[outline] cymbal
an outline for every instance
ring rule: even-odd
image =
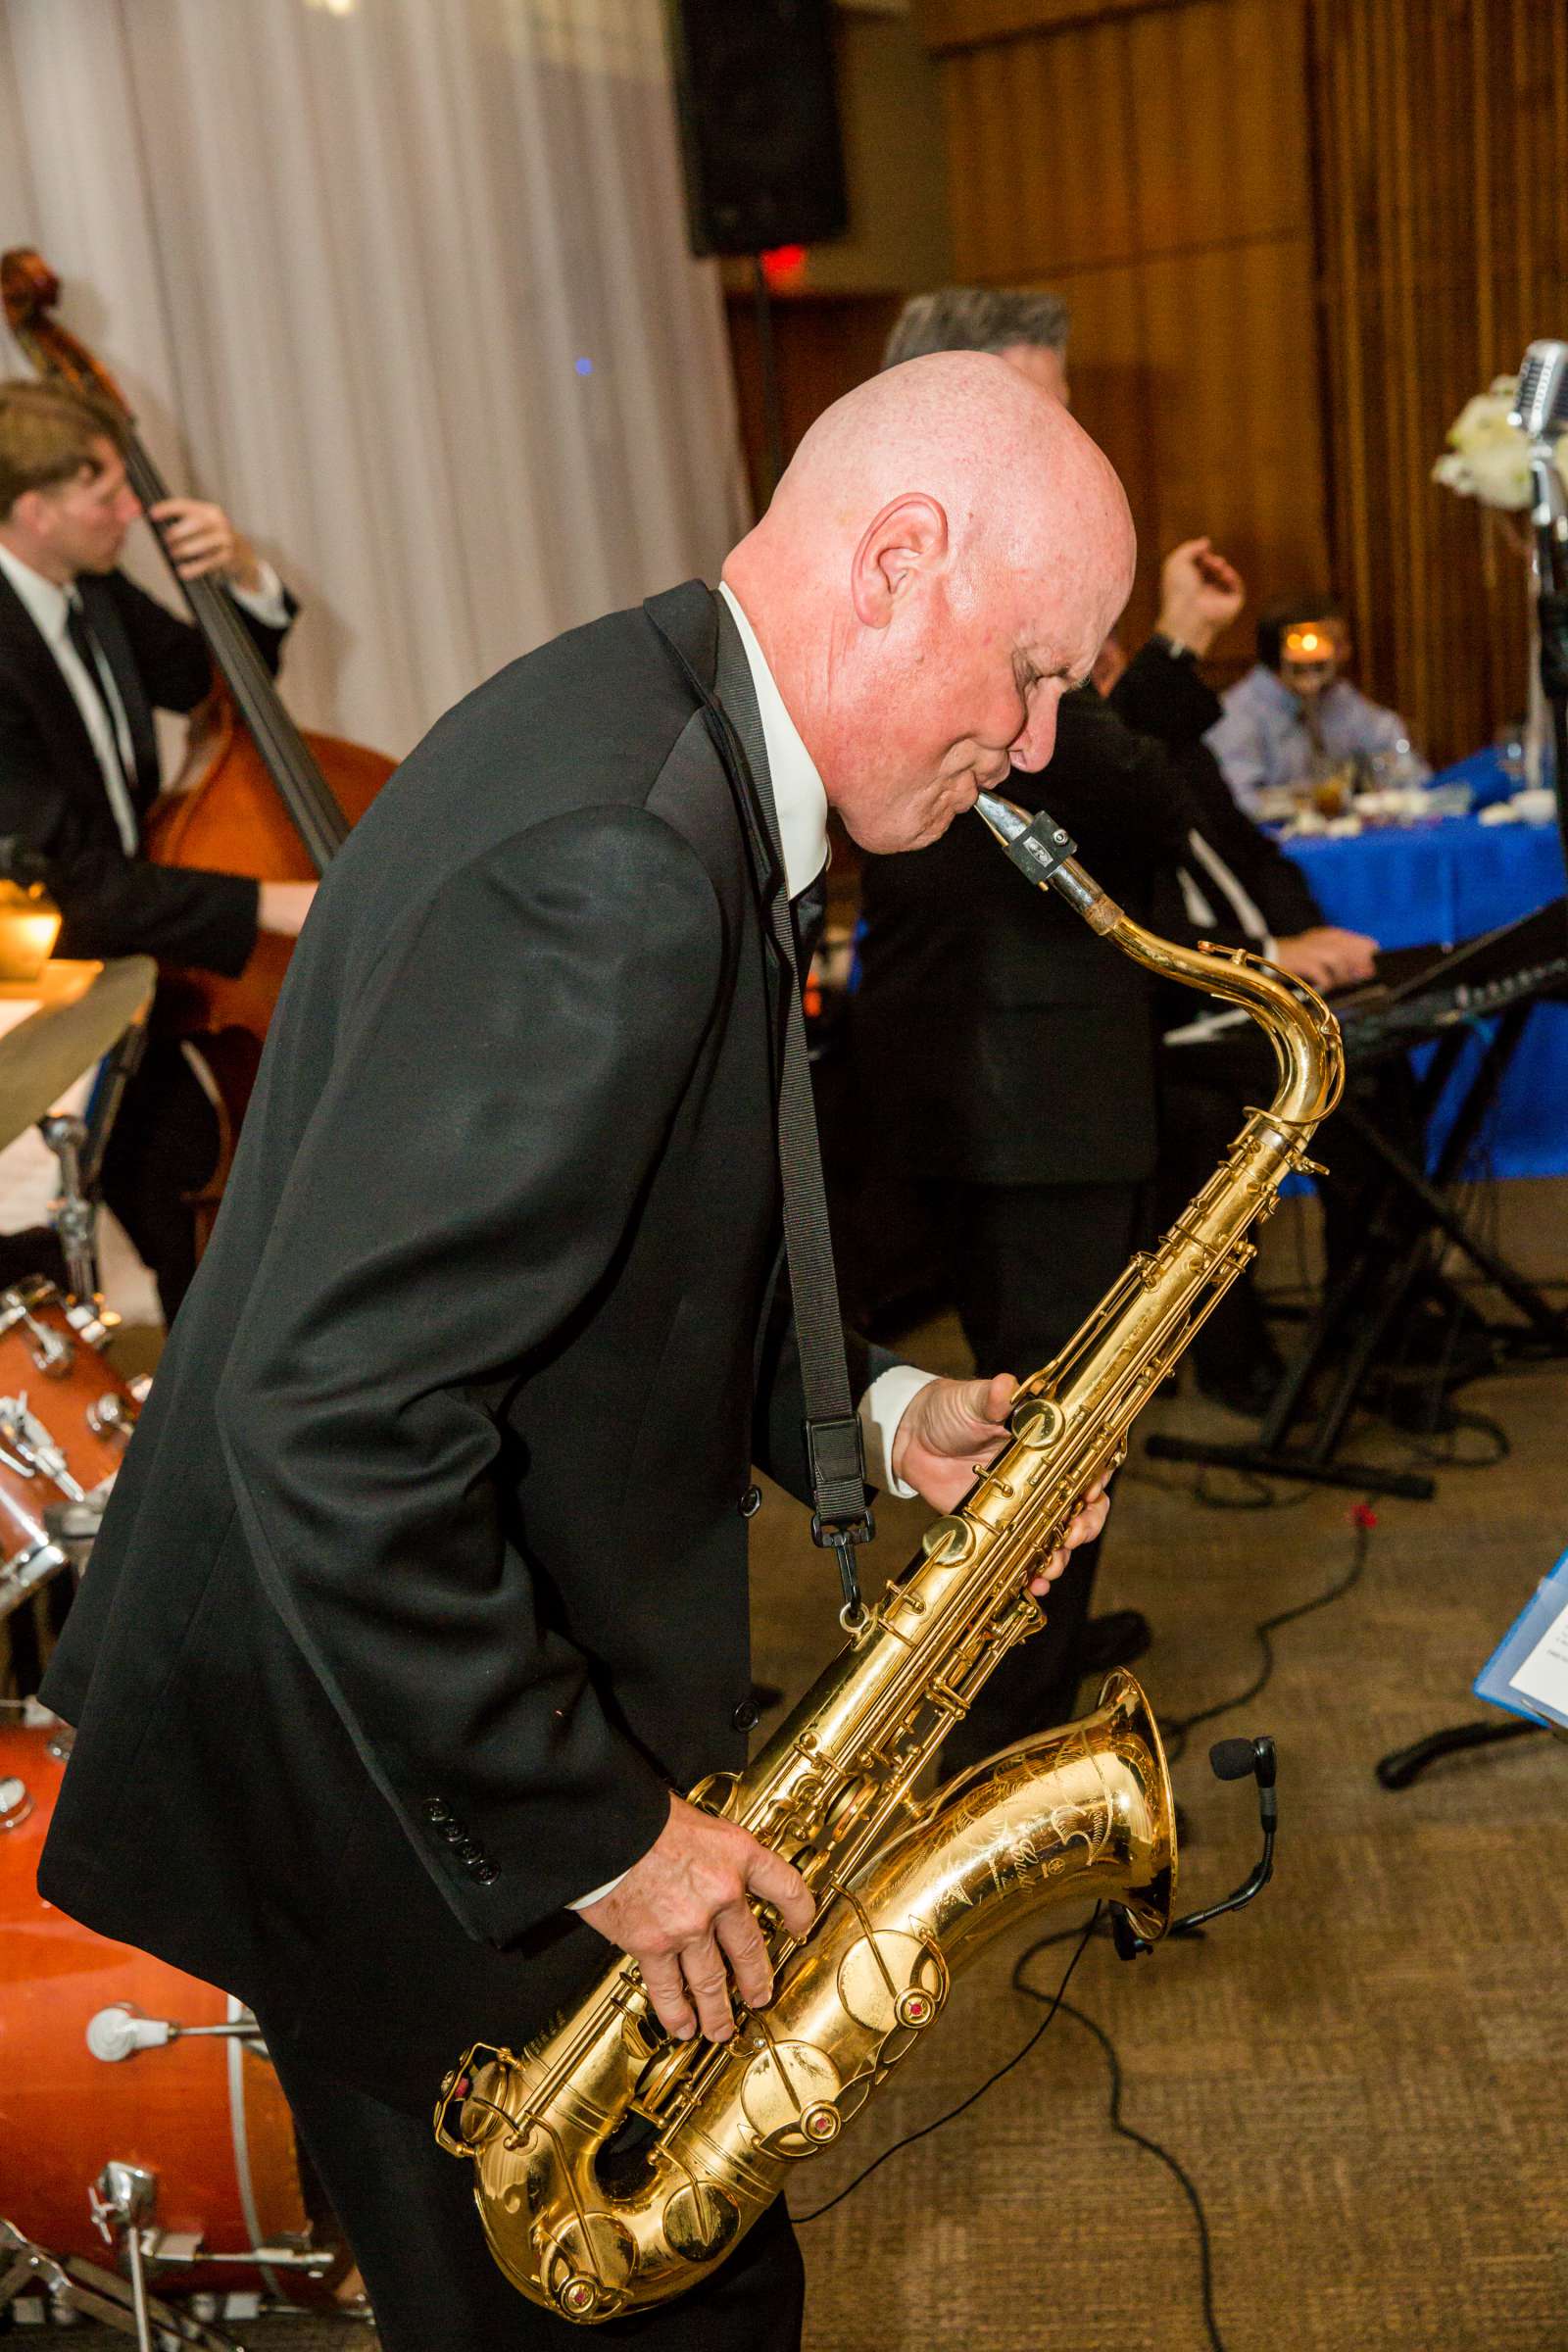
[[[145,1018],[156,985],[156,963],[148,956],[132,956],[104,962],[51,961],[34,981],[0,985],[0,1019],[7,1005],[32,1004],[36,1008],[0,1037],[0,1149],[27,1130],[138,1021]]]

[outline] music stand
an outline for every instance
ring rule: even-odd
[[[1384,1788],[1396,1792],[1409,1787],[1429,1765],[1446,1755],[1504,1742],[1556,1728],[1525,1718],[1512,1718],[1497,1722],[1484,1721],[1449,1727],[1425,1736],[1401,1749],[1388,1753],[1375,1764],[1376,1777]],[[1557,1733],[1558,1737],[1568,1739],[1568,1734]]]

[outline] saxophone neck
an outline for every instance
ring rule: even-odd
[[[1309,1130],[1333,1110],[1344,1087],[1343,1052],[1338,1022],[1316,992],[1252,953],[1207,946],[1189,949],[1150,931],[1127,914],[1079,863],[1070,835],[1045,809],[1031,815],[999,794],[981,792],[975,810],[1024,877],[1061,899],[1089,927],[1134,960],[1166,979],[1240,1005],[1266,1032],[1280,1075],[1270,1114],[1283,1125]]]

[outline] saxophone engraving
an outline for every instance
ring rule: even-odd
[[[1214,1175],[1151,1254],[1139,1254],[1057,1358],[1020,1385],[1010,1414],[1011,1441],[956,1510],[934,1521],[915,1558],[848,1631],[847,1644],[745,1771],[701,1783],[691,1799],[739,1822],[800,1869],[818,1900],[812,1929],[797,1943],[772,1923],[773,1997],[765,2010],[739,2013],[731,2042],[674,2042],[663,2034],[629,1957],[612,1962],[579,2004],[519,2052],[477,2044],[447,2079],[434,2120],[442,2147],[473,2162],[475,2197],[493,2258],[524,2296],[565,2318],[590,2325],[677,2296],[726,2257],[803,2161],[833,2141],[946,2008],[954,1978],[995,1933],[1047,1903],[1085,1894],[1122,1908],[1143,1939],[1156,1940],[1171,1920],[1175,1884],[1174,1808],[1158,1733],[1137,1681],[1112,1673],[1092,1715],[1010,1748],[918,1802],[914,1784],[1003,1655],[1045,1622],[1026,1581],[1057,1544],[1090,1485],[1121,1463],[1131,1423],[1254,1250],[1249,1238],[1339,1096],[1343,1076],[1338,1024],[1312,992],[1244,951],[1183,949],[1141,928],[1096,887],[1054,821],[983,793],[978,811],[1025,875],[1065,898],[1099,934],[1157,973],[1244,1006],[1271,1038],[1280,1077],[1270,1107],[1253,1110]]]

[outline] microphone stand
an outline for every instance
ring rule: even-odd
[[[1533,526],[1536,537],[1541,683],[1552,721],[1553,788],[1559,836],[1568,869],[1568,499],[1556,463],[1550,429],[1563,421],[1556,399],[1547,397],[1529,422]],[[1396,1792],[1409,1787],[1429,1765],[1457,1752],[1502,1744],[1551,1727],[1538,1719],[1523,1716],[1448,1727],[1380,1758],[1374,1769],[1382,1787]],[[1532,344],[1520,379],[1522,389],[1537,359],[1561,362],[1561,344]],[[1516,413],[1515,423],[1527,421]]]
[[[1531,443],[1532,520],[1536,536],[1541,684],[1552,719],[1553,786],[1559,834],[1568,866],[1568,503],[1550,440],[1540,434]]]

